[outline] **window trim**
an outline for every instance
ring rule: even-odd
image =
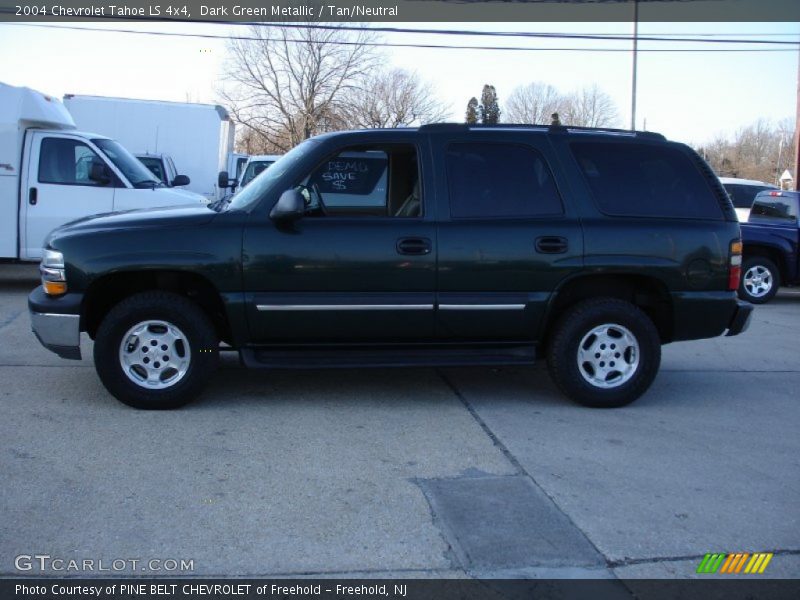
[[[557,182],[554,171],[545,153],[534,145],[516,140],[512,141],[492,140],[488,141],[478,140],[470,140],[466,138],[450,139],[443,144],[443,151],[445,186],[447,193],[447,204],[449,220],[454,222],[465,221],[474,221],[478,222],[491,221],[540,221],[546,219],[550,220],[567,218],[567,211],[563,196]],[[511,215],[493,216],[489,215],[469,216],[454,216],[452,209],[452,200],[454,196],[452,192],[447,156],[451,146],[456,145],[468,145],[470,144],[485,146],[516,146],[530,151],[539,156],[548,172],[561,208],[560,212],[535,215]]]

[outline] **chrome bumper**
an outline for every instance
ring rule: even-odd
[[[68,314],[42,313],[31,310],[30,314],[32,331],[43,346],[63,358],[81,360],[80,341],[80,316]]]

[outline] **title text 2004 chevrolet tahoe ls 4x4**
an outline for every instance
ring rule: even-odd
[[[659,368],[661,344],[742,332],[753,308],[735,297],[740,275],[740,229],[728,196],[704,162],[691,149],[652,133],[571,129],[562,127],[433,125],[410,129],[330,133],[302,142],[223,206],[126,212],[83,219],[57,229],[49,237],[41,269],[44,283],[28,297],[33,329],[45,346],[65,358],[80,358],[80,331],[94,339],[94,361],[102,382],[120,401],[139,408],[172,408],[183,404],[199,393],[217,366],[220,341],[239,351],[243,364],[254,367],[396,366],[531,363],[538,354],[546,357],[553,379],[566,394],[582,404],[599,407],[622,406],[646,392]]]

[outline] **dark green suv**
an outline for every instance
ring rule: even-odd
[[[181,406],[198,394],[215,370],[221,348],[237,350],[245,366],[267,368],[527,364],[544,355],[556,384],[582,405],[609,407],[630,403],[647,390],[659,369],[661,344],[743,332],[753,307],[736,299],[741,259],[740,231],[731,202],[714,175],[692,149],[652,133],[528,126],[481,127],[443,124],[417,128],[330,133],[301,143],[225,204],[208,207],[158,209],[95,216],[65,225],[50,234],[42,264],[43,284],[28,297],[33,329],[41,343],[64,358],[80,358],[80,331],[93,338],[95,367],[106,388],[121,401],[135,407],[160,409]]]

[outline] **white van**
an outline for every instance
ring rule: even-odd
[[[0,259],[37,260],[41,258],[43,242],[51,230],[67,222],[90,215],[132,209],[179,205],[199,205],[206,201],[201,195],[161,185],[146,167],[117,142],[104,136],[77,131],[71,116],[59,100],[28,88],[15,87],[0,83]]]

